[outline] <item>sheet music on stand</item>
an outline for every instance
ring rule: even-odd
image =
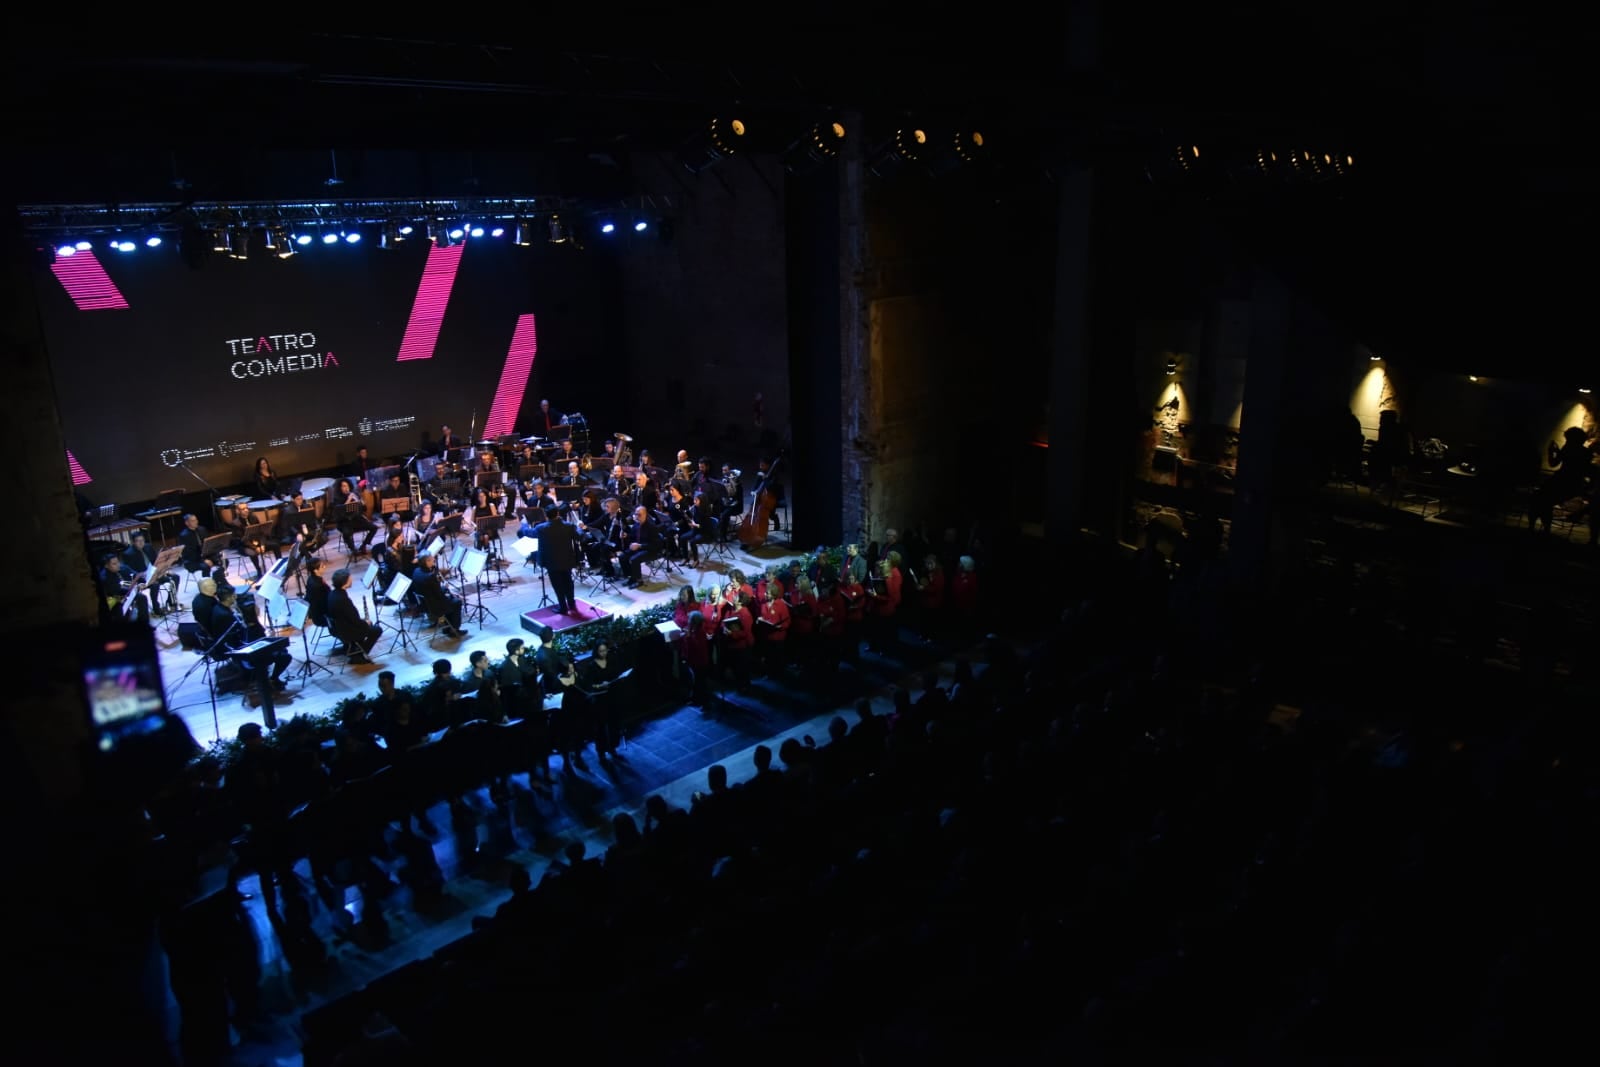
[[[369,559],[360,572],[353,578],[352,588],[358,588],[364,591],[370,591],[377,577],[379,566],[377,561]]]
[[[275,566],[259,583],[256,590],[257,600],[265,602],[271,620],[281,620],[288,617],[290,609],[289,603],[283,592],[283,579],[279,572],[284,561],[280,561],[280,566]]]
[[[474,582],[482,574],[487,562],[487,553],[481,550],[463,547],[458,554],[462,560],[459,565],[464,582]]]
[[[305,630],[309,604],[303,600],[297,599],[288,603],[287,625],[302,632]]]
[[[521,537],[510,546],[526,558],[533,558],[538,552],[539,543],[536,538],[528,537]]]
[[[486,558],[485,554],[460,543],[456,543],[441,553],[441,558],[453,569],[460,568],[467,552],[475,552],[481,557]]]
[[[400,607],[412,584],[412,579],[404,574],[396,574],[383,594],[383,600]]]

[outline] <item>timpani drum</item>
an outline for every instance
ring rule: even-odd
[[[248,501],[247,497],[243,495],[218,496],[216,501],[219,520],[224,524],[231,524],[237,518],[237,504],[242,501]]]
[[[324,516],[326,505],[326,497],[328,493],[336,483],[336,479],[329,477],[319,477],[305,480],[300,484],[300,489],[305,499],[312,507],[319,520]]]
[[[277,522],[281,508],[281,502],[274,498],[266,498],[247,502],[254,523]]]

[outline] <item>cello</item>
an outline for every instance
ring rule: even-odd
[[[778,503],[777,495],[770,488],[771,481],[781,464],[784,457],[780,454],[769,467],[765,475],[753,491],[751,512],[742,520],[739,530],[740,543],[747,548],[758,548],[764,545],[767,539],[770,521]]]

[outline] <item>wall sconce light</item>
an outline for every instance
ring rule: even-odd
[[[1477,383],[1481,379],[1477,376],[1469,375],[1468,378],[1469,382]]]
[[[1166,366],[1166,375],[1171,376],[1177,375],[1178,365],[1176,359],[1168,359]]]
[[[1585,387],[1579,387],[1578,392],[1581,394],[1588,395],[1592,393],[1592,389]]]

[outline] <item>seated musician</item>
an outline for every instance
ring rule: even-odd
[[[294,547],[296,556],[309,555],[321,547],[325,539],[313,507],[306,502],[302,492],[297,489],[281,506],[276,535],[281,545]]]
[[[659,494],[651,477],[642,468],[635,476],[632,490],[630,496],[630,503],[634,508],[643,507],[654,513],[659,507]]]
[[[569,463],[578,462],[581,458],[580,454],[575,451],[572,438],[563,438],[559,443],[559,449],[555,454],[551,461],[555,465],[557,470],[565,471]]]
[[[441,625],[441,632],[452,639],[466,636],[467,632],[461,628],[462,602],[445,588],[437,556],[431,552],[426,552],[418,557],[417,564],[412,574],[412,590],[420,599],[426,616],[433,622]]]
[[[698,461],[695,470],[690,478],[691,492],[710,491],[710,486],[716,486],[720,492],[721,486],[712,470],[709,457],[701,456]]]
[[[758,462],[758,493],[763,491],[771,493],[773,497],[781,505],[785,500],[783,484],[773,469],[772,461],[762,457]],[[775,509],[770,519],[773,530],[781,530],[781,524]]]
[[[535,428],[539,435],[548,438],[561,426],[565,424],[564,416],[552,408],[548,399],[541,399],[539,412],[535,417]]]
[[[248,620],[241,614],[236,602],[236,595],[230,587],[217,589],[216,602],[207,621],[196,620],[215,643],[219,640],[221,649],[236,650],[252,642]],[[245,669],[270,683],[276,689],[282,690],[288,687],[284,675],[292,663],[292,657],[285,649],[270,653],[264,653],[243,662]],[[270,668],[270,678],[265,677]]]
[[[668,541],[667,550],[675,558],[687,557],[688,547],[683,540],[683,535],[689,531],[688,518],[689,500],[683,486],[674,481],[668,488],[662,511],[666,521],[663,525],[663,535]]]
[[[414,531],[417,542],[424,541],[436,522],[433,502],[425,499],[421,504],[420,509],[410,525]]]
[[[566,464],[566,473],[563,480],[560,484],[575,487],[589,485],[589,479],[584,476],[579,461],[573,460]]]
[[[214,578],[209,576],[199,580],[197,594],[192,598],[191,607],[192,618],[203,630],[206,625],[204,621],[209,618],[217,602],[216,598],[217,590],[227,583],[220,583]]]
[[[122,552],[124,570],[130,574],[142,573],[156,563],[158,553],[154,546],[149,545],[146,534],[141,530],[131,534],[129,547]],[[150,592],[154,599],[153,614],[160,616],[177,610],[177,598],[180,582],[176,575],[170,572],[161,578],[157,588]]]
[[[487,489],[480,486],[474,492],[473,505],[463,514],[462,529],[473,534],[475,548],[485,551],[498,552],[499,536],[497,529],[491,533],[494,524],[482,523],[481,520],[500,517],[500,511],[493,501]]]
[[[307,618],[316,625],[328,628],[328,603],[331,590],[327,582],[322,575],[324,561],[319,557],[313,557],[307,561],[304,578],[304,597],[307,603]]]
[[[578,502],[576,502],[573,509],[578,527],[585,540],[592,540],[596,529],[604,523],[606,513],[602,501],[603,497],[599,490],[590,487],[584,489]]]
[[[349,478],[341,478],[327,497],[330,506],[339,509],[335,522],[349,557],[353,558],[360,553],[368,552],[372,541],[381,527],[367,519],[363,512],[363,500],[356,494],[354,486]],[[363,540],[358,548],[354,539],[357,532],[363,533]]]
[[[279,498],[280,494],[280,482],[267,457],[261,455],[256,462],[254,478],[255,499]]]
[[[265,576],[265,569],[261,558],[263,553],[270,548],[277,557],[279,552],[276,542],[272,540],[263,541],[250,531],[250,527],[258,524],[253,517],[247,502],[240,500],[236,506],[234,520],[227,524],[235,533],[229,547],[253,562],[257,580]]]
[[[618,466],[613,468],[609,478],[605,484],[605,489],[620,500],[627,499],[631,496],[633,480],[623,466]]]
[[[585,553],[591,566],[598,569],[609,578],[616,578],[616,570],[612,559],[613,555],[622,552],[625,543],[626,521],[622,513],[620,500],[613,496],[608,496],[603,501],[601,518],[592,523],[585,520],[579,529],[586,534]]]
[[[202,546],[209,532],[199,524],[198,517],[192,513],[183,515],[183,527],[176,536],[183,549],[181,560],[184,569],[192,574],[205,568],[202,559]]]
[[[623,560],[629,588],[637,588],[642,582],[642,567],[645,562],[658,557],[662,544],[660,531],[648,508],[642,505],[635,508],[633,522]]]
[[[377,465],[371,461],[368,448],[364,443],[357,446],[356,456],[349,480],[358,491],[377,487],[371,485],[371,475]]]
[[[105,557],[98,575],[98,585],[108,616],[114,620],[123,616],[127,597],[132,596],[137,598],[132,617],[141,623],[148,624],[149,618],[148,601],[137,584],[137,575],[130,574],[122,569],[122,557],[116,553],[110,553]]]
[[[381,637],[381,628],[363,617],[361,610],[350,594],[352,578],[348,570],[341,568],[332,575],[332,588],[326,591],[326,623],[338,644],[333,650],[333,654],[349,653],[349,664],[369,663],[368,655]],[[316,621],[312,612],[308,610],[308,617]],[[321,560],[313,560],[319,570]],[[308,603],[310,598],[308,585]]]
[[[733,527],[733,520],[743,512],[743,489],[739,474],[728,463],[721,467],[723,494],[720,504],[720,515],[723,531],[731,531]]]
[[[402,479],[401,473],[391,471],[386,482],[379,490],[379,502],[400,499],[405,499],[409,501],[410,494]]]
[[[479,451],[478,455],[477,464],[473,469],[474,473],[498,473],[500,468],[496,454],[493,450],[485,448]]]
[[[699,546],[717,541],[717,516],[707,500],[705,490],[695,490],[694,501],[683,513],[683,545],[690,555],[690,563],[699,563]]]

